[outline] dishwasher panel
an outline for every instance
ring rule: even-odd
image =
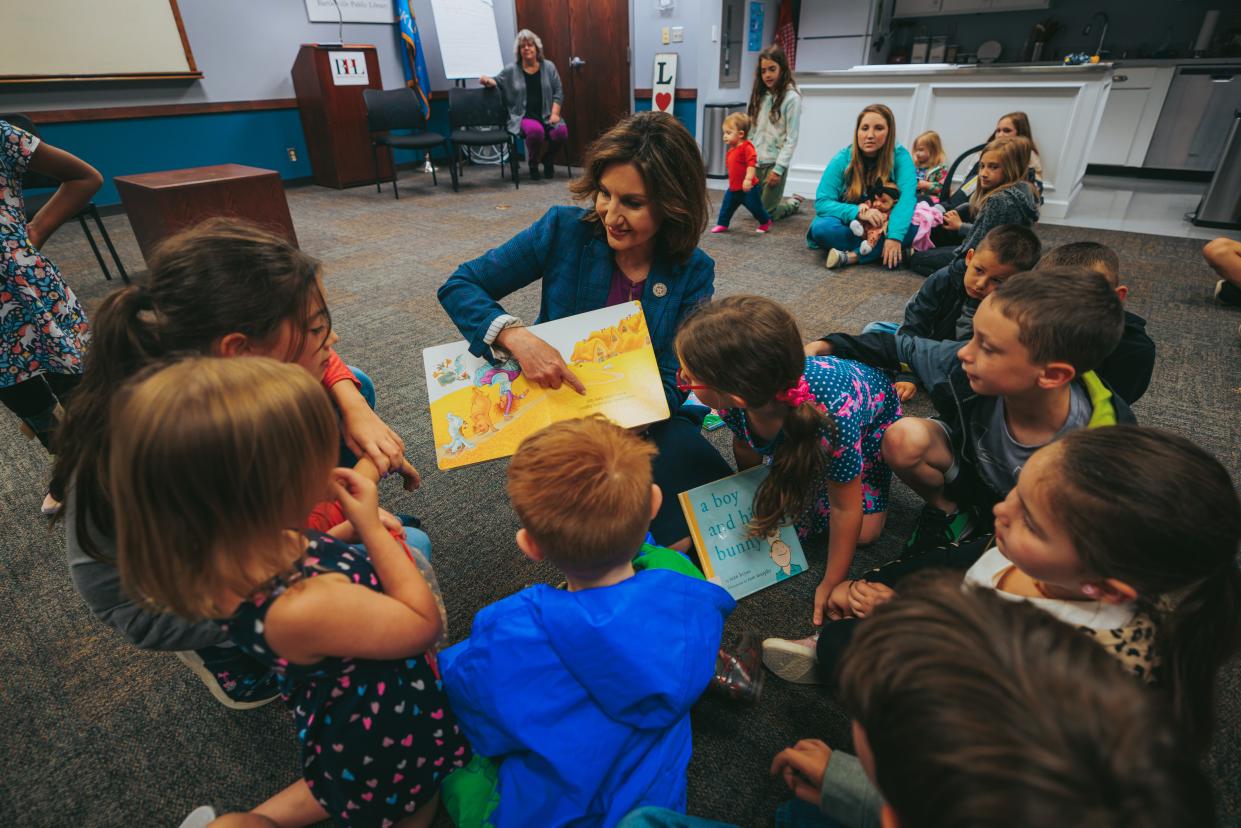
[[[1179,67],[1170,88],[1143,164],[1147,168],[1212,172],[1219,161],[1235,110],[1241,107],[1241,67],[1233,66]]]

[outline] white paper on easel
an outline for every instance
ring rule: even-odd
[[[678,57],[677,53],[658,53],[655,58],[652,87],[652,109],[672,114],[675,97],[675,86]]]
[[[432,9],[446,78],[451,80],[497,74],[504,67],[492,0],[431,0]]]
[[[329,62],[331,67],[333,83],[338,86],[349,85],[369,86],[369,79],[365,53],[360,51],[331,51],[329,55]]]

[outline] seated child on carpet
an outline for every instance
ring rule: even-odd
[[[775,756],[770,774],[784,782],[795,798],[779,806],[775,824],[800,828],[994,826],[1025,828],[1081,824],[1086,813],[1090,825],[1156,828],[1216,824],[1209,781],[1157,699],[1122,671],[1106,652],[1070,626],[1022,601],[1006,601],[991,591],[963,587],[950,578],[921,577],[900,599],[880,607],[858,631],[842,662],[839,700],[852,720],[852,740],[857,756],[833,748],[820,739],[803,739]],[[645,807],[626,818],[619,828],[729,828],[722,823]]]
[[[757,178],[757,152],[747,137],[751,124],[749,117],[743,113],[732,113],[724,119],[722,131],[725,145],[729,148],[726,155],[729,185],[724,195],[716,225],[710,229],[713,234],[727,232],[732,216],[743,203],[759,223],[756,232],[762,234],[769,231],[773,221],[762,204],[762,187]]]
[[[1097,372],[1127,403],[1134,404],[1142,397],[1150,383],[1156,356],[1156,345],[1146,333],[1146,319],[1126,310],[1124,314],[1125,324],[1121,340],[1113,351],[1098,367]],[[1128,286],[1121,283],[1119,258],[1111,248],[1098,242],[1082,241],[1059,246],[1045,254],[1038,264],[1038,268],[1061,267],[1081,267],[1102,275],[1116,292],[1123,303],[1128,296]]]
[[[925,131],[916,137],[911,148],[918,182],[917,189],[919,200],[925,200],[931,203],[938,203],[946,178],[947,170],[945,165],[946,157],[939,134],[934,131]]]
[[[736,604],[723,588],[672,570],[651,568],[635,572],[632,560],[664,495],[652,481],[653,445],[596,415],[554,424],[523,440],[508,469],[508,493],[521,524],[516,545],[531,561],[548,561],[568,579],[566,591],[539,583],[477,612],[469,638],[440,654],[445,689],[478,756],[469,768],[450,777],[445,789],[446,806],[457,826],[512,826],[613,825],[634,808],[650,804],[684,812],[692,737],[689,710],[712,681],[724,620]]]
[[[251,812],[278,825],[305,825],[330,818],[336,825],[376,825],[415,818],[409,825],[430,826],[443,775],[470,760],[470,752],[440,689],[433,648],[443,626],[435,596],[417,566],[380,520],[375,483],[350,469],[336,468],[338,425],[326,391],[316,378],[299,366],[256,357],[193,357],[141,376],[121,390],[113,407],[109,481],[117,520],[117,564],[127,592],[186,620],[217,619],[240,651],[274,671],[302,746],[302,779]],[[329,489],[366,548],[353,547],[320,532],[287,529],[299,523]]]

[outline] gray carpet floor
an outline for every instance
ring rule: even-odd
[[[173,826],[194,806],[209,802],[221,809],[246,809],[298,777],[297,750],[289,716],[278,703],[250,712],[227,711],[173,656],[137,651],[92,617],[70,584],[64,561],[62,528],[49,528],[38,512],[49,463],[39,446],[22,438],[11,415],[0,418],[3,511],[0,515],[0,697],[8,724],[0,728],[0,812],[6,825]],[[401,200],[363,187],[343,192],[309,186],[288,192],[301,246],[322,261],[341,355],[372,374],[379,387],[379,413],[405,438],[410,457],[424,474],[424,490],[411,495],[387,484],[380,495],[387,509],[418,514],[430,531],[454,640],[467,636],[475,611],[528,584],[556,578],[552,570],[527,563],[512,544],[516,522],[503,493],[504,461],[443,473],[435,468],[420,349],[460,337],[435,299],[435,290],[459,263],[506,239],[567,197],[564,179],[513,187],[490,168],[470,169],[459,194],[416,173],[403,174]],[[1184,432],[1219,457],[1237,479],[1241,460],[1241,341],[1236,334],[1241,312],[1213,304],[1213,279],[1194,240],[1045,226],[1038,229],[1047,245],[1088,238],[1111,244],[1121,256],[1131,309],[1147,318],[1160,351],[1154,381],[1135,411],[1141,422]],[[848,748],[847,719],[820,691],[771,681],[759,706],[745,709],[705,698],[694,711],[695,751],[689,774],[689,812],[748,826],[768,825],[785,791],[767,775],[771,756],[800,737],[815,737]],[[729,235],[704,237],[701,247],[717,260],[717,293],[762,292],[794,309],[807,336],[834,330],[855,331],[873,319],[895,319],[921,280],[909,272],[865,267],[830,273],[802,241],[808,219],[795,215],[765,237],[754,236],[751,217],[741,213]],[[1221,677],[1219,731],[1208,763],[1225,823],[1241,824],[1241,676],[1234,664]],[[805,635],[816,577],[798,578],[742,601],[729,624],[730,632],[752,627],[765,635]],[[64,227],[45,248],[90,310],[117,284],[104,282],[78,227]],[[919,501],[898,482],[885,537],[856,557],[859,568],[889,559],[909,530]],[[137,272],[142,261],[126,219],[107,219],[124,260]],[[529,319],[537,312],[537,286],[508,299],[507,308]],[[822,567],[823,545],[810,551],[812,567]]]

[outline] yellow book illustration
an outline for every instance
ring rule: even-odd
[[[558,350],[587,390],[583,396],[566,385],[554,390],[531,385],[521,374],[520,366],[514,361],[495,363],[470,355],[467,342],[461,341],[424,349],[423,356],[438,467],[445,470],[512,455],[522,439],[550,423],[600,413],[624,428],[636,427],[668,418],[669,412],[658,367],[640,302],[633,301],[530,327],[531,331]]]

